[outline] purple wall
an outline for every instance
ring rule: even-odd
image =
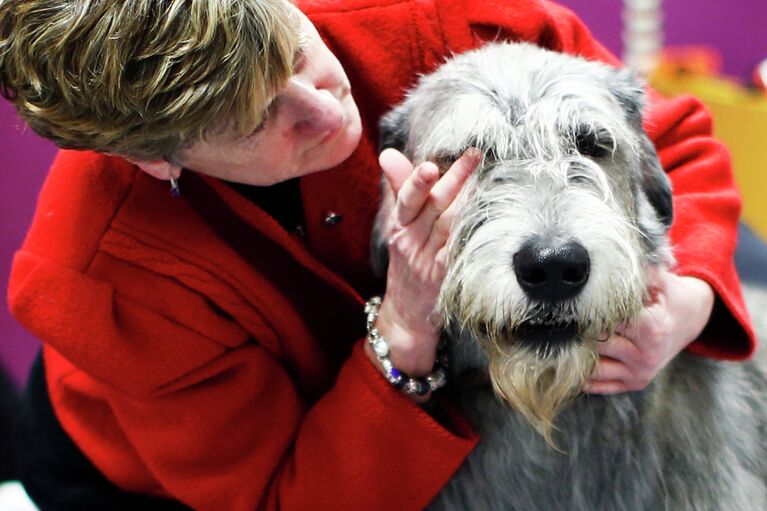
[[[725,72],[738,77],[748,76],[751,66],[760,59],[767,58],[767,31],[764,24],[767,19],[767,2],[763,0],[664,0],[667,40],[668,44],[708,44],[719,48],[724,56]],[[24,232],[31,218],[35,197],[54,152],[52,145],[38,139],[29,131],[24,131],[7,103],[0,101],[0,219],[0,288],[5,289],[13,251],[21,244]],[[620,54],[620,19],[621,3],[617,0],[559,0],[580,15],[598,38],[614,52]],[[4,305],[0,311],[0,361],[8,367],[17,381],[22,381],[37,348],[37,342],[24,332],[6,312]]]
[[[767,58],[767,0],[661,0],[664,12],[665,41],[667,45],[705,44],[719,49],[724,57],[723,67],[725,73],[737,78],[748,79],[757,61]],[[584,20],[596,37],[615,53],[620,55],[622,46],[621,39],[621,18],[622,2],[615,0],[557,0],[562,4],[568,6]]]
[[[33,212],[37,192],[44,178],[46,170],[55,152],[54,146],[38,137],[24,126],[16,117],[11,105],[0,99],[0,220],[0,287],[3,297],[3,305],[0,311],[0,363],[7,367],[16,381],[22,381],[32,359],[37,350],[37,343],[7,312],[5,293],[13,252],[21,243]]]

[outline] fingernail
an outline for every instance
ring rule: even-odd
[[[473,159],[478,160],[482,157],[482,153],[478,148],[474,147],[469,147],[463,154]]]
[[[418,170],[421,177],[427,181],[431,181],[438,177],[439,173],[439,169],[432,163],[427,161],[420,164]]]

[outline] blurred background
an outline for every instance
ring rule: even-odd
[[[733,152],[737,180],[745,198],[744,222],[737,262],[745,278],[767,283],[766,253],[760,239],[767,239],[767,158],[762,151],[767,145],[767,91],[758,89],[759,79],[755,73],[758,63],[767,58],[767,0],[662,0],[626,0],[629,6],[618,0],[559,0],[583,19],[598,39],[616,54],[624,55],[624,39],[634,55],[630,60],[636,65],[647,68],[653,86],[665,93],[693,92],[708,104],[715,116],[718,136],[728,144]],[[24,381],[31,362],[39,347],[38,342],[22,329],[8,313],[5,294],[13,252],[20,246],[34,209],[35,199],[56,148],[24,128],[7,102],[0,100],[0,287],[3,291],[3,305],[0,309],[0,364],[5,366],[18,385]],[[656,47],[661,47],[660,64],[651,69],[646,56],[656,53]]]

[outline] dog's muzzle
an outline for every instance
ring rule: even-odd
[[[588,281],[590,270],[590,260],[588,252],[583,245],[573,240],[557,241],[536,238],[527,241],[513,257],[513,266],[518,283],[529,299],[541,305],[541,313],[523,323],[516,329],[515,336],[520,340],[533,343],[557,343],[573,339],[578,334],[578,326],[577,322],[563,318],[557,314],[544,312],[559,309],[558,305],[577,296],[583,289]]]

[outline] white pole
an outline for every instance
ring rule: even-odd
[[[644,75],[652,70],[657,55],[663,44],[663,20],[661,4],[661,0],[624,0],[623,21],[624,62]]]

